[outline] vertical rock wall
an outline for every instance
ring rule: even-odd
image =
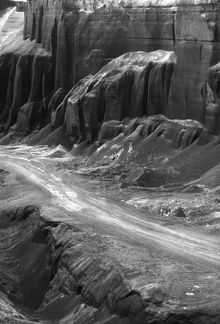
[[[176,43],[175,50],[177,57],[177,63],[174,72],[171,84],[171,92],[168,118],[181,118],[179,119],[190,118],[195,119],[203,123],[207,120],[206,115],[209,114],[206,108],[206,100],[205,83],[207,72],[209,67],[219,62],[219,53],[220,49],[219,36],[219,1],[204,1],[199,3],[191,1],[180,1],[177,9],[175,21],[175,35]],[[217,124],[212,131],[218,132],[220,124]],[[207,124],[208,128],[212,125]]]
[[[109,48],[112,43],[118,29],[127,29],[130,23],[130,17],[121,6],[113,7],[110,3],[107,5],[101,2],[92,2],[86,1],[82,2],[72,1],[46,1],[40,0],[34,2],[28,1],[25,14],[26,18],[25,20],[24,37],[29,37],[30,39],[42,44],[43,48],[52,53],[53,60],[56,62],[56,72],[55,81],[56,89],[61,87],[67,90],[69,89],[82,78],[91,73],[96,73],[103,65]]]
[[[12,1],[8,0],[1,0],[0,5],[0,10],[8,7],[12,7],[16,4]]]
[[[176,63],[169,66],[165,65],[158,70],[151,70],[149,77],[139,75],[135,80],[131,80],[134,76],[128,73],[123,82],[116,84],[127,93],[131,91],[129,84],[137,83],[136,90],[137,103],[133,100],[132,108],[127,95],[119,100],[130,112],[123,115],[137,116],[136,108],[142,89],[146,100],[146,108],[141,108],[140,114],[146,113],[150,115],[157,113],[163,114],[170,118],[177,118],[181,119],[190,118],[205,123],[210,130],[217,133],[220,127],[219,123],[210,123],[210,101],[206,78],[208,69],[219,63],[219,1],[199,0],[175,0],[148,1],[138,0],[128,1],[86,0],[82,1],[64,0],[38,0],[34,1],[28,0],[25,7],[25,24],[23,34],[25,47],[18,51],[8,50],[2,54],[0,67],[2,76],[0,92],[1,114],[1,129],[7,130],[17,121],[18,128],[26,134],[48,123],[53,112],[58,109],[56,116],[65,116],[66,101],[60,106],[52,109],[50,101],[54,93],[58,90],[65,94],[84,77],[96,73],[109,61],[127,52],[140,51],[149,52],[159,50],[174,51],[177,58]],[[97,104],[101,110],[105,108],[105,116],[103,121],[110,117],[118,119],[121,115],[114,102],[114,91],[109,86],[108,93],[104,94],[106,107],[102,107],[102,100],[98,99]],[[95,99],[103,98],[102,87],[99,95],[90,96],[87,101],[87,120],[94,117],[91,107],[96,106]],[[63,119],[58,122],[56,117],[56,123],[61,124]],[[158,88],[160,83],[163,89]],[[123,97],[123,91],[119,91]]]

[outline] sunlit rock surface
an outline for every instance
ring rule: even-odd
[[[100,128],[103,122],[114,120],[119,121],[127,117],[129,118],[147,115],[162,113],[166,111],[171,77],[176,58],[174,52],[157,51],[152,53],[138,52],[128,53],[110,62],[104,67],[94,76],[74,88],[68,95],[66,107],[63,104],[63,111],[61,116],[61,107],[58,108],[54,118],[54,123],[55,127],[60,126],[60,120],[65,126],[67,135],[73,138],[73,142],[85,140],[92,143],[98,136]]]
[[[147,53],[162,50],[168,54],[173,51],[173,64],[165,64],[158,70],[152,69],[149,63],[149,75],[146,79],[140,75],[130,76],[128,71],[129,86],[135,88],[136,84],[145,98],[144,107],[138,110],[132,106],[133,116],[146,114],[150,115],[161,113],[170,118],[181,119],[190,118],[205,124],[213,133],[218,133],[219,121],[210,122],[213,109],[218,111],[218,107],[214,104],[216,108],[210,108],[209,99],[210,95],[207,89],[207,70],[219,62],[218,54],[219,48],[219,5],[218,1],[176,1],[144,2],[140,1],[126,2],[113,2],[41,1],[27,1],[24,16],[24,31],[13,25],[13,21],[20,27],[23,12],[12,12],[5,26],[6,30],[12,29],[11,37],[1,41],[1,87],[0,91],[1,105],[1,130],[8,132],[9,128],[18,122],[18,128],[20,135],[23,128],[23,136],[41,128],[51,122],[54,128],[54,121],[48,104],[53,93],[61,88],[65,95],[83,78],[96,73],[110,60],[127,52],[142,51]],[[119,98],[115,98],[115,90],[106,92],[108,116],[104,113],[99,123],[105,122],[107,118],[123,118],[120,113],[121,107],[117,108],[116,101],[129,112],[131,101],[126,108],[127,97],[123,95],[123,79],[116,86],[121,93]],[[97,93],[88,99],[86,105],[90,107],[84,110],[92,110],[97,98]],[[63,121],[63,109],[58,108],[57,117],[59,126]],[[36,123],[32,122],[32,116],[36,114],[40,120]],[[97,103],[103,109],[104,102]],[[21,31],[26,41],[21,40]],[[103,97],[104,88],[101,93],[98,97]],[[148,96],[152,98],[149,106]],[[140,94],[137,95],[139,101]]]
[[[122,137],[112,140],[111,146],[104,145],[90,156],[88,160],[73,156],[60,146],[52,150],[46,147],[4,146],[0,148],[1,183],[0,198],[1,202],[0,215],[0,254],[1,266],[0,287],[2,292],[0,304],[1,319],[2,323],[46,323],[50,324],[93,323],[125,324],[140,323],[219,323],[220,316],[219,305],[220,288],[219,275],[220,256],[219,251],[220,210],[219,197],[220,180],[210,183],[204,181],[210,179],[204,170],[194,183],[186,180],[183,185],[179,184],[179,192],[161,186],[160,175],[166,158],[174,159],[181,155],[177,164],[170,165],[177,180],[182,171],[186,177],[187,170],[181,170],[180,159],[185,165],[191,158],[189,151],[193,144],[180,151],[173,148],[169,140],[157,136],[159,130],[155,129],[145,144],[145,150],[137,160],[133,158],[133,170],[131,163],[132,158],[142,143],[137,132],[128,138],[134,147],[125,152],[126,144]],[[148,170],[154,172],[154,177],[149,173],[149,187],[153,181],[155,186],[142,191],[140,182],[135,184],[133,180],[143,165],[148,166]],[[218,145],[197,146],[197,158],[201,157],[205,150],[211,155],[218,149]],[[164,118],[157,118],[163,129],[167,129],[169,122]],[[215,166],[209,174],[220,169],[217,161]],[[110,152],[114,144],[121,151]],[[127,184],[122,192],[120,184]],[[192,126],[189,121],[184,127]],[[134,192],[132,186],[140,189]],[[164,151],[156,150],[164,146]],[[139,161],[139,167],[134,166]]]
[[[0,290],[0,323],[84,324],[89,323],[127,324],[136,323],[188,323],[203,324],[220,322],[219,298],[220,294],[219,269],[220,193],[219,92],[219,1],[105,1],[38,0],[26,2],[24,13],[11,8],[1,12],[0,31],[0,201]],[[18,141],[24,145],[18,146],[6,146]],[[58,147],[50,150],[45,145]]]

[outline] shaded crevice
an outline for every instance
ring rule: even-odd
[[[169,104],[169,99],[171,86],[171,82],[174,70],[174,64],[169,64],[167,68],[166,82],[167,96],[167,108]]]
[[[36,29],[36,16],[37,15],[33,14],[32,19],[32,25],[30,37],[30,41],[33,41],[35,39]]]
[[[94,80],[96,81],[91,82],[88,87],[86,93],[88,93],[92,91],[93,87],[97,84],[98,80]]]
[[[172,28],[173,42],[174,49],[175,49],[176,41],[176,36],[175,25],[176,15],[176,11],[175,11],[173,12],[172,13]]]
[[[147,66],[144,81],[144,90],[143,97],[142,108],[142,112],[140,117],[145,116],[143,115],[148,115],[148,105],[149,89],[149,80],[151,69],[153,68],[153,64],[151,63]]]
[[[188,147],[190,145],[198,139],[199,139],[201,134],[202,134],[203,129],[199,129],[192,135],[194,136],[191,136],[188,143],[187,144]]]
[[[44,10],[43,6],[40,6],[39,11],[38,21],[37,26],[37,30],[36,41],[37,43],[41,43],[42,37],[42,26],[43,22]]]
[[[147,132],[145,129],[144,132],[146,134],[143,134],[147,137],[151,135],[156,130],[160,124],[154,123],[152,123],[148,125],[147,128]],[[163,130],[162,130],[157,134],[157,138],[158,137],[163,134]]]
[[[7,226],[9,226],[11,221],[21,222],[34,215],[35,217],[39,217],[39,207],[36,205],[27,205],[29,206],[19,207],[15,207],[9,210],[4,210],[0,212],[1,219],[0,223],[0,227],[1,229],[4,223]]]
[[[32,83],[32,79],[31,81],[32,75],[32,66],[34,57],[30,54],[24,55],[24,56],[22,68],[22,72],[24,76],[23,75],[22,82],[22,90],[21,97],[22,95],[22,100],[21,104],[24,105],[28,100],[31,91]]]
[[[3,87],[1,83],[0,85],[1,89],[0,95],[3,95],[4,97],[5,98],[0,98],[0,101],[3,101],[4,103],[4,108],[1,112],[0,114],[1,116],[1,122],[4,123],[6,122],[8,116],[13,100],[13,87],[15,74],[18,57],[16,56],[15,56],[11,59],[10,66],[10,71],[8,81],[7,79],[7,84],[5,83]],[[3,88],[7,85],[7,89]]]
[[[5,284],[3,291],[9,298],[20,310],[24,309],[31,313],[35,311],[40,305],[48,288],[50,277],[50,272],[46,261],[48,253],[48,247],[44,239],[38,240],[33,238],[37,236],[37,224],[39,220],[40,214],[39,206],[35,205],[30,205],[26,206],[16,207],[0,212],[0,227],[1,255],[0,259],[2,264],[0,276],[0,282]],[[6,261],[12,259],[13,259],[13,263],[8,262]]]
[[[127,298],[131,296],[134,296],[141,297],[141,295],[138,291],[134,290],[130,290],[132,291],[129,291],[126,295],[121,298],[120,297],[117,301],[125,300]]]
[[[84,112],[83,108],[84,104],[84,100],[83,99],[79,101],[78,105],[78,109],[79,125],[79,132],[78,143],[80,143],[86,139],[86,126]]]
[[[51,30],[51,37],[50,35],[51,41],[51,45],[52,57],[52,61],[54,66],[54,70],[56,65],[57,48],[57,33],[58,25],[57,18],[55,18],[54,21],[54,23]],[[54,75],[54,80],[55,78],[55,73]]]
[[[167,66],[166,64],[162,64],[162,66],[160,68],[160,72],[162,76],[161,78],[162,84],[162,89],[164,89],[166,85],[167,71]]]
[[[122,106],[121,111],[121,116],[120,120],[122,120],[127,117],[130,117],[132,111],[131,111],[133,107],[131,107],[132,99],[132,89],[134,85],[134,72],[132,71],[133,72],[127,71],[129,72],[125,73],[123,80],[123,84],[122,85],[119,81],[119,85],[120,101]]]
[[[103,85],[102,87],[101,85],[100,90],[98,101],[98,106],[97,119],[97,123],[99,124],[103,123],[104,118],[105,114],[106,105],[105,96],[105,89]]]
[[[11,65],[13,61],[13,55],[10,53],[9,53],[2,55],[0,58],[0,72],[1,76],[0,81],[0,103],[5,103],[5,102],[7,99],[7,95],[8,83],[10,79],[11,69]]]

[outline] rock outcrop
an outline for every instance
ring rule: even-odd
[[[169,118],[194,119],[206,125],[211,132],[218,133],[220,121],[210,122],[213,109],[218,112],[218,105],[211,103],[210,94],[211,87],[207,81],[207,70],[218,64],[219,38],[219,1],[188,1],[184,0],[151,2],[135,1],[108,2],[48,1],[37,0],[26,2],[23,34],[25,39],[3,46],[1,57],[1,130],[6,133],[13,124],[20,135],[26,135],[49,124],[55,129],[64,124],[64,134],[71,137],[72,141],[84,139],[86,134],[92,139],[96,138],[102,123],[109,119],[118,120],[127,117],[140,117],[144,115],[163,114]],[[132,73],[131,69],[136,69],[134,55],[127,54],[127,73],[126,68],[118,81],[112,82],[112,78],[116,78],[116,71],[108,72],[109,83],[113,86],[98,86],[101,82],[96,82],[94,76],[99,70],[105,71],[113,67],[107,64],[104,70],[100,69],[110,60],[129,52],[136,53],[138,61],[141,55],[144,62],[146,55],[152,55],[158,49],[163,57],[172,56],[172,64],[161,63],[159,68],[151,67],[155,65],[153,57],[145,72]],[[80,125],[75,136],[71,121],[78,105],[81,105]],[[58,90],[67,96],[62,103],[51,109],[51,97]],[[120,62],[123,58],[114,61],[114,70],[120,69]],[[81,95],[86,86],[89,94]],[[99,107],[98,115],[95,106]],[[81,102],[77,98],[81,96]],[[76,120],[74,125],[80,122]]]
[[[34,156],[29,146],[9,147],[1,156],[1,164],[6,170],[0,170],[1,197],[0,220],[0,259],[2,263],[0,288],[0,320],[16,323],[88,323],[130,324],[135,323],[219,323],[219,245],[204,233],[211,222],[216,222],[212,229],[219,231],[219,217],[209,212],[219,212],[220,155],[219,142],[220,118],[219,7],[218,0],[111,0],[83,0],[27,0],[24,12],[8,11],[6,23],[0,26],[0,145],[19,142],[31,145],[61,145],[72,152],[67,154],[64,148],[41,155],[45,147],[37,148]],[[140,218],[124,212],[124,207],[130,204],[149,211],[179,219],[181,232],[174,230],[161,218],[156,226],[151,226],[144,213]],[[107,202],[101,195],[104,182],[108,182],[110,195],[119,195],[125,187],[130,200],[123,198],[123,208]],[[180,219],[191,221],[189,217],[203,226],[203,233],[183,232]],[[82,188],[74,187],[80,173],[95,177]],[[141,192],[157,192],[156,203],[150,195],[141,199],[130,194],[135,187]],[[96,190],[94,196],[84,190],[87,185]],[[178,191],[178,198],[174,200],[170,193],[173,188]],[[28,310],[34,317],[20,315]],[[191,201],[187,195],[191,192],[196,194]],[[208,224],[203,218],[205,213],[209,213]],[[19,308],[16,312],[10,300]],[[199,219],[193,219],[195,212]],[[212,190],[212,198],[207,197]]]
[[[15,3],[13,1],[7,0],[1,0],[0,6],[0,10],[10,7],[16,6],[15,5]]]
[[[90,143],[97,139],[102,123],[111,120],[122,120],[125,118],[133,118],[144,115],[153,115],[165,112],[167,108],[170,83],[172,73],[176,58],[173,52],[158,51],[149,53],[142,52],[128,53],[112,61],[105,66],[95,75],[84,82],[79,84],[68,94],[68,98],[66,102],[66,107],[62,104],[63,112],[59,106],[54,117],[54,123],[55,127],[60,126],[61,121],[64,125],[68,136],[74,138],[73,142],[85,140]]]
[[[91,146],[83,142],[79,145],[75,145],[72,151],[74,156],[83,156],[85,161],[85,170],[99,178],[111,179],[111,182],[123,187],[134,186],[152,188],[158,190],[164,188],[178,188],[183,190],[185,185],[197,179],[217,165],[220,157],[219,144],[219,138],[210,134],[201,123],[190,120],[170,120],[162,115],[156,115],[154,116],[131,119],[127,118],[121,121],[108,121],[103,124],[99,133],[98,141]]]

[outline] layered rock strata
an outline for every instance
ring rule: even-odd
[[[51,107],[49,103],[53,93],[59,89],[65,94],[83,78],[98,71],[111,59],[130,51],[141,51],[148,52],[160,50],[175,52],[176,59],[173,59],[172,72],[166,70],[167,64],[163,65],[160,71],[150,72],[149,79],[142,78],[134,80],[128,71],[125,80],[117,86],[123,88],[124,81],[126,85],[136,82],[138,88],[143,89],[145,98],[151,95],[151,105],[147,99],[145,108],[141,109],[139,117],[145,112],[149,115],[161,113],[170,118],[191,118],[203,123],[213,132],[218,133],[219,122],[210,122],[210,116],[209,93],[207,83],[207,70],[218,63],[219,39],[219,22],[218,18],[219,6],[218,1],[170,1],[163,1],[155,3],[145,2],[109,2],[43,1],[27,1],[25,12],[24,38],[29,39],[4,46],[1,55],[2,83],[0,92],[1,102],[1,131],[6,131],[17,122],[17,128],[21,134],[26,135],[34,130],[38,130],[51,122]],[[109,92],[107,101],[111,102],[107,109],[112,109],[108,118],[117,119],[124,116],[113,102],[119,100],[119,106],[123,105],[129,116],[131,109],[136,117],[137,111],[125,96],[121,88],[121,99],[114,98],[115,92]],[[87,108],[87,120],[95,118],[93,114],[88,112],[91,108]],[[93,105],[97,94],[88,100],[87,105]],[[101,93],[99,105],[101,110],[105,110]],[[106,121],[103,116],[96,121],[101,122]],[[162,85],[158,85],[158,79],[161,79]],[[162,84],[168,82],[169,74],[169,86]],[[58,125],[62,124],[61,117]],[[217,112],[219,107],[215,105]],[[68,96],[72,96],[72,91]]]
[[[72,68],[72,79],[73,83],[84,76],[82,67],[90,66],[90,70],[86,74],[93,72],[101,67],[89,61],[94,50],[99,52],[102,58],[113,58],[130,51],[144,51],[148,52],[160,49],[174,51],[177,56],[177,64],[175,68],[171,86],[171,92],[169,96],[169,110],[163,113],[170,118],[188,118],[195,119],[201,122],[205,122],[204,86],[208,67],[218,62],[219,21],[218,16],[219,5],[217,1],[212,2],[176,1],[171,2],[161,1],[156,3],[136,2],[132,3],[124,1],[119,4],[112,3],[110,8],[107,3],[103,4],[102,13],[99,3],[92,3],[93,7],[79,3],[63,3],[62,12],[74,10],[66,18],[66,26],[67,34],[73,34],[72,40],[67,42],[67,53],[74,53],[69,62],[69,72]],[[88,18],[87,26],[74,29],[70,21],[73,17],[76,5],[80,8]],[[37,10],[37,4],[35,8],[29,5],[27,13],[26,34],[31,34],[30,30],[33,22],[30,10],[37,17],[36,22],[41,19]],[[47,6],[44,21],[47,27],[43,29],[48,36],[47,29],[55,15],[59,21],[60,9],[59,4],[53,15],[47,16],[48,10]],[[80,56],[82,65],[79,79],[75,68]],[[42,45],[49,50],[48,41],[43,35]],[[58,52],[63,43],[58,38],[57,44]],[[119,12],[115,17],[110,14],[112,9]],[[107,34],[106,28],[112,30],[110,40]],[[102,29],[102,36],[95,31]],[[106,24],[106,16],[112,23]],[[66,51],[60,50],[65,55]],[[104,47],[100,48],[100,42]],[[88,28],[91,32],[88,35]]]

